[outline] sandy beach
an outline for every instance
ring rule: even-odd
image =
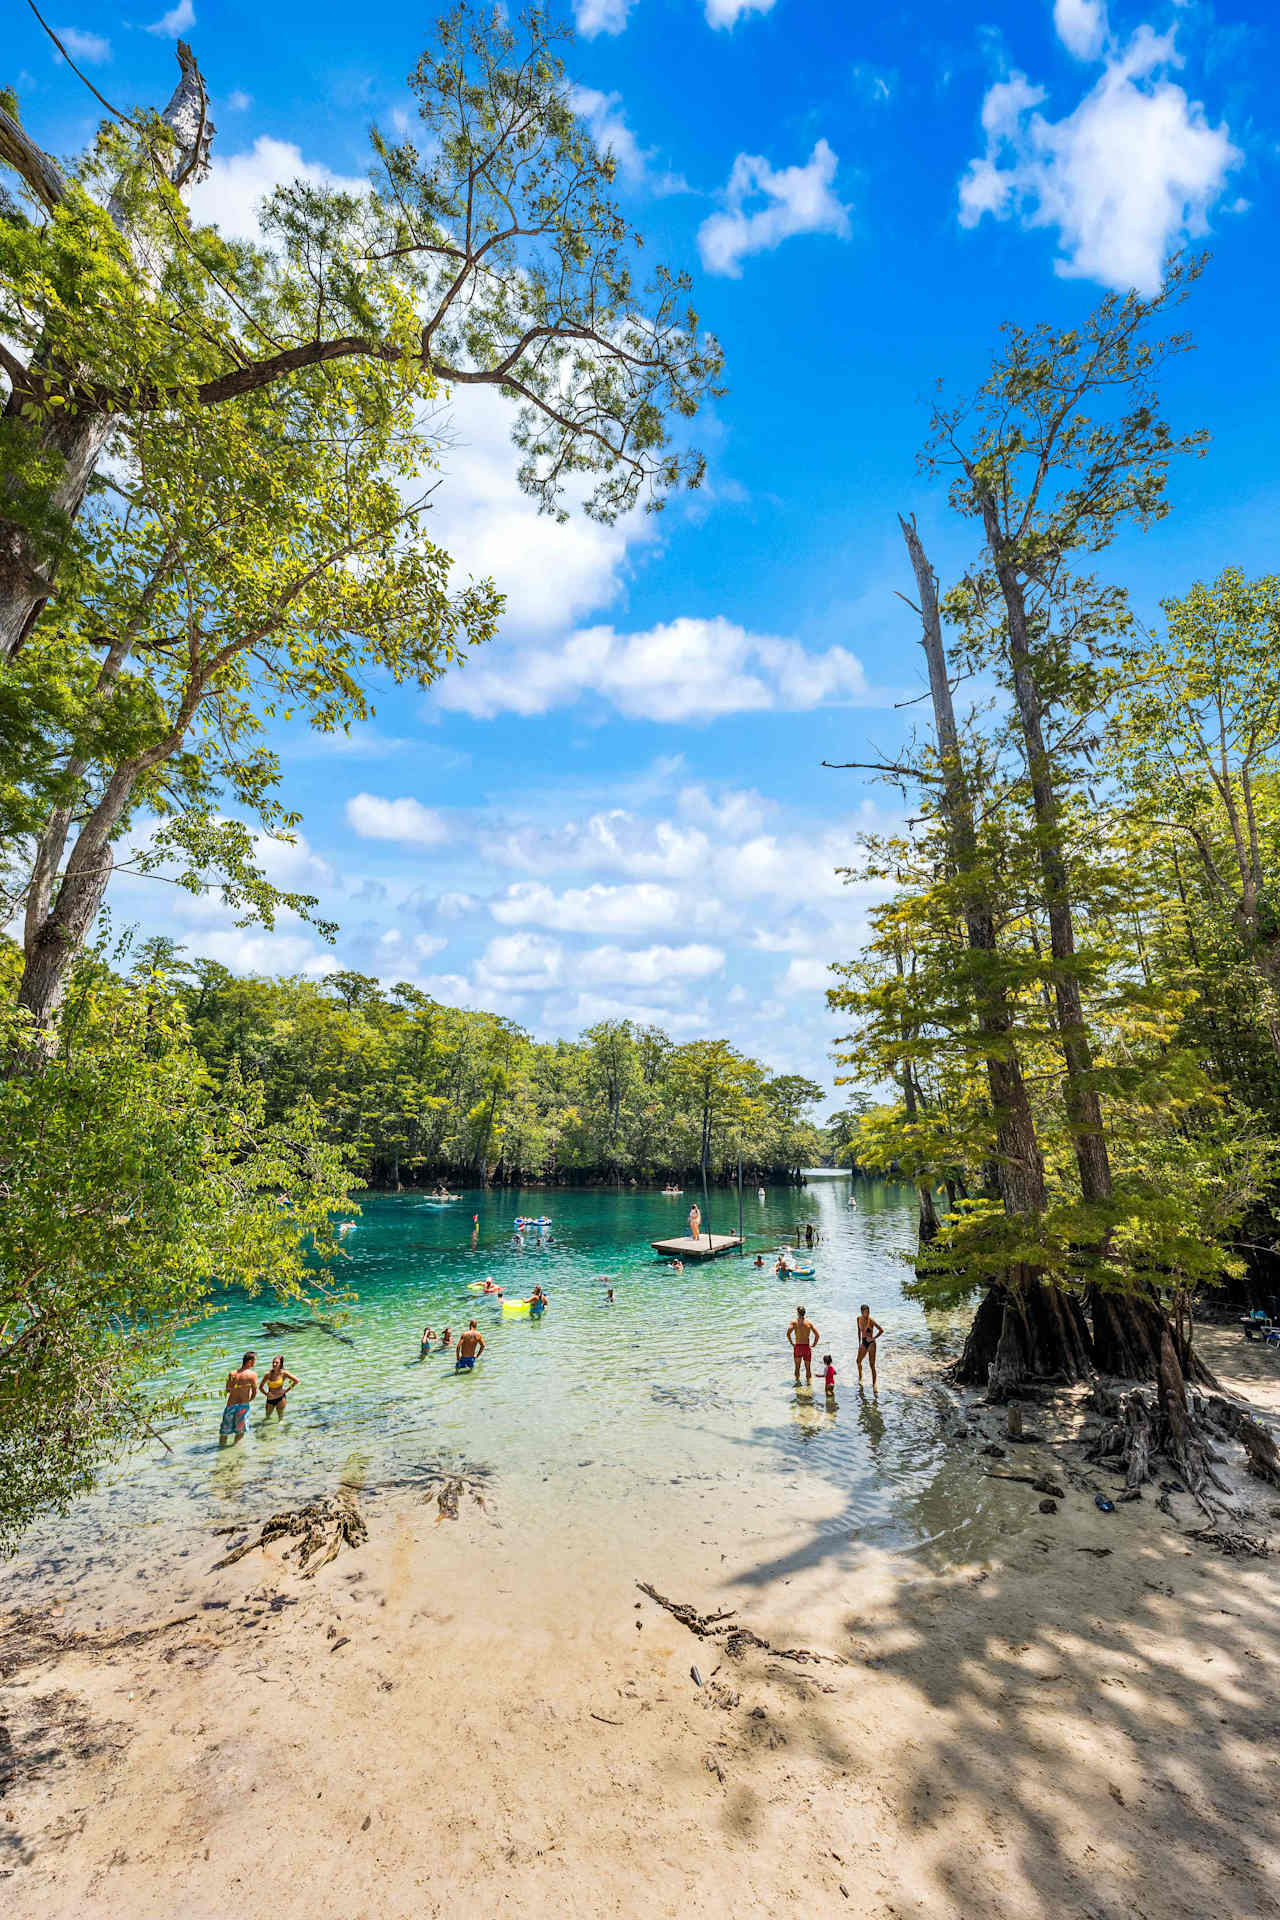
[[[852,1575],[832,1567],[816,1512],[742,1513],[716,1489],[675,1484],[660,1534],[650,1512],[581,1511],[505,1512],[501,1482],[462,1488],[457,1519],[405,1491],[362,1503],[370,1539],[303,1579],[280,1541],[213,1572],[225,1540],[182,1541],[110,1568],[30,1567],[6,1578],[0,1652],[5,1698],[0,1756],[3,1906],[11,1916],[268,1914],[386,1920],[413,1915],[761,1915],[805,1907],[870,1916],[1239,1916],[1280,1914],[1280,1827],[1273,1784],[1280,1695],[1276,1561],[1226,1556],[1187,1536],[1202,1520],[1186,1496],[1098,1511],[1091,1492],[1115,1483],[1059,1439],[993,1458],[1003,1415],[979,1407],[951,1452],[957,1473],[1049,1472],[1066,1486],[1052,1515],[1029,1486],[1002,1482],[999,1546],[963,1565],[870,1554]],[[1203,1342],[1225,1385],[1273,1420],[1280,1411],[1280,1367],[1273,1356],[1210,1329]],[[1248,1531],[1264,1536],[1280,1509],[1280,1492],[1236,1477]],[[701,1635],[640,1589],[639,1581],[702,1616],[734,1610]]]

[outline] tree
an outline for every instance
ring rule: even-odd
[[[9,115],[0,126],[0,161],[16,171],[41,224],[0,223],[0,364],[9,386],[4,415],[6,490],[0,505],[0,654],[20,647],[52,590],[66,533],[113,422],[181,409],[197,424],[249,395],[283,391],[308,370],[345,364],[409,371],[443,389],[492,386],[515,404],[520,484],[548,510],[563,514],[570,485],[590,484],[587,510],[608,521],[641,500],[657,508],[674,486],[700,483],[703,460],[671,437],[717,389],[722,355],[686,303],[688,280],[659,266],[643,289],[635,276],[640,242],[611,199],[612,167],[573,112],[559,47],[569,37],[534,9],[514,24],[462,6],[444,18],[411,79],[423,128],[423,149],[373,138],[374,176],[368,193],[352,197],[299,182],[274,194],[263,223],[283,267],[190,226],[180,189],[203,160],[210,130],[203,84],[184,48],[184,88],[166,113],[178,131],[140,114],[107,132],[78,176],[66,177]]]
[[[226,794],[271,831],[289,832],[296,821],[275,799],[278,763],[260,742],[266,721],[299,712],[328,732],[368,715],[367,669],[426,685],[493,628],[496,606],[491,587],[448,590],[449,560],[418,529],[425,498],[401,493],[434,455],[417,413],[422,379],[399,368],[353,364],[301,372],[288,386],[230,401],[197,425],[186,412],[146,414],[120,428],[112,442],[121,477],[97,492],[67,538],[63,577],[77,586],[50,603],[7,673],[37,704],[54,690],[61,724],[49,733],[39,778],[53,801],[37,832],[25,916],[25,966],[18,997],[39,1032],[47,1030],[110,879],[116,842],[144,808],[163,830],[139,862],[152,870],[177,854],[184,883],[201,888],[221,869],[224,897],[270,920],[279,899],[253,878],[250,838],[242,823],[218,824],[213,815]]]
[[[156,1420],[180,1409],[181,1398],[156,1392],[153,1383],[171,1359],[175,1333],[215,1312],[226,1287],[269,1288],[281,1299],[336,1298],[340,1290],[322,1263],[337,1256],[331,1215],[350,1203],[342,1151],[321,1141],[314,1109],[306,1102],[281,1123],[264,1120],[262,1093],[232,1071],[215,1087],[190,1045],[185,1023],[163,981],[145,975],[123,984],[89,959],[82,962],[73,1009],[60,1024],[59,1045],[42,1074],[0,1079],[0,1552],[12,1550],[22,1530],[40,1513],[64,1511],[112,1459],[153,1433]],[[7,1051],[23,1050],[25,1017],[9,1009],[0,1018],[0,1040]]]
[[[1149,337],[1153,323],[1184,295],[1201,263],[1173,261],[1160,292],[1150,301],[1133,294],[1106,298],[1080,330],[1005,328],[1006,348],[971,402],[935,408],[928,460],[953,474],[950,499],[957,511],[980,520],[986,560],[950,598],[949,609],[1005,675],[1019,729],[1036,832],[1040,897],[1047,921],[1058,1029],[1065,1065],[1065,1091],[1084,1204],[1094,1212],[1093,1234],[1102,1251],[1112,1222],[1113,1178],[1084,1002],[1085,968],[1075,938],[1072,882],[1066,852],[1063,810],[1087,736],[1085,721],[1102,696],[1093,655],[1130,621],[1124,596],[1072,571],[1079,557],[1101,552],[1128,520],[1146,526],[1167,512],[1166,480],[1171,458],[1203,446],[1202,433],[1176,439],[1157,411],[1153,380],[1169,357],[1186,349],[1186,336]],[[1104,1365],[1118,1373],[1152,1373],[1160,1357],[1159,1319],[1145,1297],[1101,1286],[1096,1298],[1095,1346]]]
[[[1126,649],[1123,664],[1124,691],[1113,748],[1117,773],[1148,825],[1164,837],[1182,839],[1217,911],[1232,928],[1257,982],[1267,1035],[1280,1065],[1280,903],[1276,875],[1279,842],[1272,789],[1280,767],[1280,577],[1270,575],[1249,582],[1239,568],[1226,568],[1212,586],[1197,582],[1186,595],[1161,602],[1167,625],[1163,637],[1138,637]]]

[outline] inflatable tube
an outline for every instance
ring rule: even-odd
[[[530,1314],[530,1302],[526,1300],[508,1300],[504,1298],[502,1302],[502,1313],[521,1314]]]

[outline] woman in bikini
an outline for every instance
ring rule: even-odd
[[[273,1408],[278,1420],[282,1420],[289,1391],[299,1384],[298,1377],[287,1371],[284,1365],[283,1354],[272,1359],[269,1371],[260,1383],[260,1388],[265,1400],[264,1422],[270,1418]]]
[[[873,1390],[877,1389],[876,1352],[878,1338],[883,1332],[882,1326],[874,1320],[867,1304],[863,1302],[857,1321],[858,1340],[857,1363],[858,1380],[861,1384],[864,1357],[869,1360]]]

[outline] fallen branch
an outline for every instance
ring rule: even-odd
[[[1266,1539],[1239,1531],[1204,1527],[1188,1531],[1187,1536],[1232,1557],[1268,1557],[1271,1553],[1270,1543]]]
[[[801,1664],[825,1661],[835,1664],[844,1664],[836,1657],[804,1649],[779,1649],[744,1626],[730,1628],[723,1624],[734,1617],[736,1608],[705,1616],[688,1604],[672,1601],[647,1583],[637,1582],[637,1588],[669,1612],[692,1633],[703,1638],[724,1637],[725,1651],[734,1659],[740,1658],[749,1647],[757,1648],[777,1658],[796,1662]]]

